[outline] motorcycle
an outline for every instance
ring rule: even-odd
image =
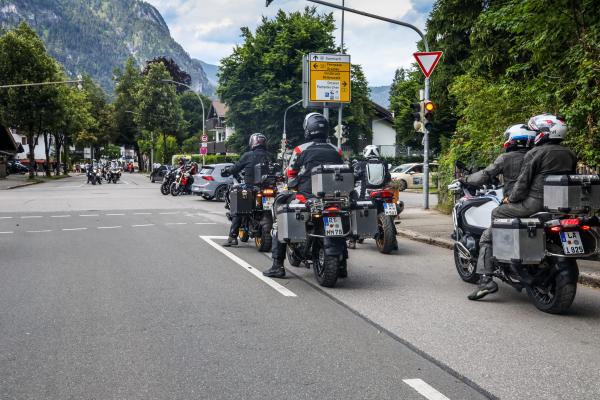
[[[193,182],[193,178],[189,171],[179,171],[175,177],[174,181],[170,184],[170,192],[172,196],[177,196],[187,194],[191,194],[191,185]]]
[[[106,174],[106,179],[107,183],[112,183],[116,184],[120,178],[121,174],[121,172],[120,168],[108,168]]]
[[[589,257],[597,253],[600,238],[593,228],[599,225],[597,217],[571,215],[549,212],[542,212],[532,215],[530,219],[521,220],[525,225],[519,228],[531,237],[539,234],[543,237],[542,248],[542,260],[527,264],[516,258],[509,260],[499,260],[500,255],[494,250],[494,276],[519,291],[525,289],[528,296],[537,308],[544,312],[556,314],[565,312],[571,305],[575,297],[579,274],[576,259]],[[463,282],[475,283],[480,279],[475,270],[479,254],[479,241],[484,231],[492,225],[491,211],[501,204],[503,197],[502,189],[494,186],[474,189],[457,179],[447,188],[456,195],[456,202],[452,214],[454,229],[452,236],[455,241],[454,248],[454,258],[457,271]],[[494,230],[508,221],[514,225],[513,220],[495,220]],[[494,235],[494,249],[496,249],[496,236]]]
[[[277,199],[274,206],[277,214],[277,232],[279,240],[284,240],[288,242],[287,251],[287,260],[292,266],[297,267],[303,264],[308,268],[312,268],[317,282],[323,287],[334,287],[340,277],[344,279],[347,275],[347,265],[348,253],[346,241],[351,232],[351,206],[350,193],[353,189],[354,179],[351,169],[347,166],[321,166],[314,168],[311,172],[313,179],[317,175],[322,175],[321,179],[313,180],[313,193],[315,197],[306,198],[303,194],[295,194],[295,199],[288,204],[280,204],[287,199],[284,195]],[[292,226],[298,224],[304,225],[304,238],[292,238],[290,232],[294,230]]]
[[[398,250],[398,244],[396,236],[397,231],[395,227],[394,220],[398,214],[398,209],[397,205],[394,201],[394,195],[392,191],[387,188],[381,189],[367,189],[366,192],[369,200],[376,209],[377,221],[377,231],[372,235],[353,235],[352,239],[361,243],[367,237],[374,237],[378,250],[383,254],[389,254],[394,250]],[[360,204],[364,204],[363,200]]]
[[[172,168],[164,175],[163,180],[161,184],[160,190],[163,195],[168,195],[171,191],[170,192],[171,185],[174,181],[176,177],[179,170],[179,168]]]

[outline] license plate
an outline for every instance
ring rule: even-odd
[[[421,185],[422,183],[422,178],[418,177],[414,177],[413,180],[413,184],[416,185]]]
[[[342,225],[342,221],[340,217],[324,217],[324,222],[325,236],[343,236],[344,234]]]
[[[262,200],[263,209],[266,210],[271,210],[274,203],[274,198],[272,197],[263,197]]]
[[[560,236],[563,247],[565,254],[569,255],[574,254],[584,254],[585,251],[580,236],[579,232],[572,231],[574,232],[560,232]]]
[[[394,216],[398,215],[397,214],[397,209],[395,204],[393,203],[384,203],[384,209],[385,215]]]

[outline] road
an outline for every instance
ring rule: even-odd
[[[349,277],[332,290],[317,287],[310,270],[290,267],[287,280],[262,279],[259,271],[269,266],[269,259],[247,244],[227,251],[219,246],[227,229],[222,204],[188,196],[176,198],[160,195],[157,185],[137,174],[125,176],[119,185],[89,186],[81,176],[0,193],[0,305],[0,398],[12,399],[137,399],[448,399],[600,399],[600,336],[600,291],[581,287],[570,314],[561,317],[539,313],[524,296],[503,285],[495,297],[476,304],[465,299],[472,286],[459,281],[453,269],[452,254],[447,250],[401,239],[397,255],[383,256],[368,241],[350,254]]]

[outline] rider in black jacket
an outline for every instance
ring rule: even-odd
[[[255,133],[250,136],[249,143],[251,151],[244,153],[238,162],[234,165],[223,170],[223,176],[238,175],[243,171],[244,177],[244,184],[252,185],[256,184],[254,173],[254,166],[270,161],[270,157],[266,147],[267,139],[265,135],[261,133]],[[228,247],[233,246],[238,244],[237,238],[242,221],[242,216],[236,215],[232,215],[232,222],[227,242],[223,246]]]
[[[327,138],[329,130],[329,124],[326,118],[322,115],[318,113],[310,113],[305,118],[303,126],[307,142],[295,148],[287,170],[288,188],[292,189],[309,197],[312,196],[311,179],[311,169],[322,164],[340,164],[343,162],[341,149],[340,151],[333,145],[327,142]],[[272,252],[273,263],[271,268],[263,272],[264,276],[280,278],[285,277],[284,261],[286,254],[286,242],[278,242],[276,233],[274,230],[272,242],[273,243]],[[287,201],[293,200],[294,196],[287,192]]]

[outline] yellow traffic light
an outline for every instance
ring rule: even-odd
[[[433,102],[429,101],[427,101],[424,106],[426,111],[431,112],[433,112],[435,109],[435,104]]]

